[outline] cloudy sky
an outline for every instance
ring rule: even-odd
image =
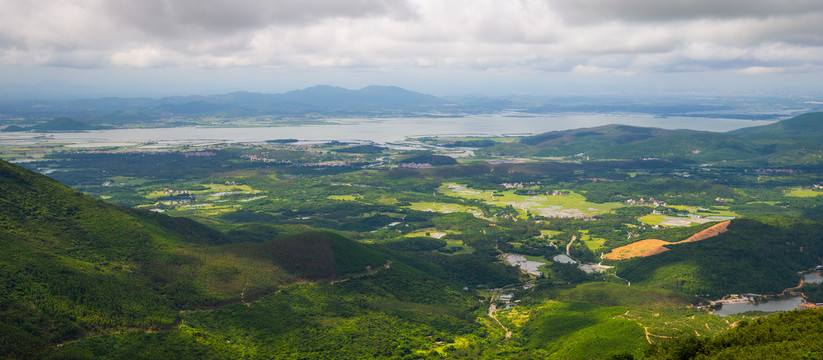
[[[823,1],[813,0],[266,0],[0,0],[0,82],[29,84],[57,81],[98,88],[113,92],[210,93],[240,90],[278,92],[320,84],[357,88],[371,84],[396,85],[434,94],[533,94],[651,92],[802,93],[816,92],[823,77]]]

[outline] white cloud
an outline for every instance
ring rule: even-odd
[[[753,66],[744,69],[738,70],[742,73],[747,74],[755,74],[753,75],[765,74],[780,73],[786,70],[780,67],[769,67],[757,66]]]
[[[679,1],[639,0],[347,0],[140,0],[0,0],[0,65],[29,64],[57,67],[153,68],[158,67],[202,68],[365,69],[400,72],[421,69],[491,73],[554,72],[625,75],[660,72],[727,71],[749,74],[783,71],[817,71],[823,64],[823,3],[818,0],[701,0]]]
[[[169,56],[164,56],[163,52],[151,46],[145,46],[141,48],[136,48],[118,52],[111,55],[110,60],[111,65],[119,67],[127,67],[144,68],[162,65],[169,61]]]

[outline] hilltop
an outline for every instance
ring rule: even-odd
[[[811,112],[780,121],[772,124],[754,127],[749,127],[731,131],[730,134],[736,135],[750,139],[756,139],[762,136],[795,138],[818,137],[823,133],[823,112]]]
[[[684,130],[668,130],[618,125],[550,132],[523,138],[517,143],[499,144],[481,151],[488,154],[518,156],[584,156],[593,160],[614,159],[658,159],[691,162],[726,162],[730,161],[745,162],[761,166],[784,165],[804,165],[823,164],[823,157],[819,149],[823,135],[823,113],[808,113],[768,125],[746,128],[726,133],[720,133]]]

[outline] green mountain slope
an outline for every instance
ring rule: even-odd
[[[384,254],[334,234],[316,232],[255,243],[229,243],[231,239],[242,240],[242,234],[234,234],[231,238],[191,220],[119,207],[93,199],[43,176],[0,160],[0,334],[0,338],[11,339],[0,343],[0,354],[12,354],[11,358],[38,357],[38,352],[50,349],[49,343],[58,343],[88,335],[126,328],[151,329],[170,329],[180,322],[180,310],[203,308],[254,299],[301,279],[333,278],[365,271],[367,266],[376,268],[386,263],[387,258]]]
[[[726,332],[710,337],[684,336],[655,344],[646,352],[646,359],[654,360],[673,359],[816,359],[823,357],[823,339],[820,335],[823,331],[823,310],[802,310],[782,313],[748,322],[740,322],[737,327]]]
[[[777,136],[782,137],[816,137],[823,133],[823,112],[814,112],[800,115],[771,124],[762,126],[742,128],[729,133],[751,139],[757,138],[761,135],[773,137]]]
[[[586,153],[599,158],[606,158],[613,157],[634,159],[641,158],[684,159],[699,161],[716,161],[742,159],[748,159],[762,155],[767,151],[750,142],[733,135],[720,133],[700,132],[687,134],[675,134],[655,137],[628,144],[621,144],[599,149],[595,149]]]
[[[580,155],[600,159],[628,159],[657,158],[668,160],[703,162],[728,161],[745,161],[757,166],[778,165],[801,166],[823,164],[823,152],[820,148],[823,137],[823,113],[808,113],[767,125],[740,129],[726,133],[703,132],[683,130],[669,130],[618,125],[550,132],[524,138],[519,143],[502,143],[478,152],[493,155],[522,156],[567,156]]]
[[[326,232],[308,232],[260,243],[251,243],[235,244],[230,246],[232,252],[246,257],[274,263],[279,265],[289,272],[302,278],[315,280],[324,279],[334,279],[343,276],[366,272],[370,269],[384,264],[388,259],[384,253],[353,241],[337,234]]]
[[[502,152],[511,151],[538,156],[568,156],[582,153],[585,154],[615,145],[632,143],[655,137],[684,133],[690,133],[691,131],[668,130],[653,128],[647,128],[623,125],[608,125],[599,127],[559,131],[555,131],[524,138],[517,145],[507,144],[501,144],[486,151],[493,152]]]
[[[769,294],[781,293],[784,289],[797,285],[799,279],[797,272],[815,266],[823,255],[823,224],[810,221],[779,218],[758,219],[746,219],[732,220],[727,232],[703,241],[666,246],[672,250],[644,258],[634,258],[617,263],[617,272],[635,284],[652,286],[692,294],[707,294],[716,297],[731,293],[751,292]]]

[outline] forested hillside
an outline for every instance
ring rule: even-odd
[[[823,310],[808,310],[782,313],[778,315],[749,321],[740,321],[736,328],[712,337],[697,337],[693,335],[686,335],[654,345],[646,353],[646,358],[651,360],[702,359],[818,359],[823,357],[823,339],[820,335],[823,331]]]
[[[162,330],[179,325],[180,311],[254,299],[298,280],[319,278],[332,279],[384,265],[388,259],[385,255],[337,235],[321,232],[306,233],[244,245],[229,242],[244,240],[242,231],[230,237],[188,219],[123,208],[93,199],[43,176],[2,161],[0,167],[0,297],[1,337],[0,352],[15,357],[36,357],[52,348],[47,345],[76,339],[86,335],[130,328]]]
[[[820,148],[823,131],[823,113],[808,113],[768,125],[744,128],[726,133],[718,133],[681,130],[669,130],[618,125],[550,132],[523,138],[517,143],[506,143],[483,149],[482,153],[501,155],[540,156],[567,156],[578,155],[595,159],[630,159],[655,158],[685,162],[724,162],[733,161],[761,166],[774,165],[810,166],[822,164]]]
[[[726,232],[702,241],[688,243],[667,245],[671,250],[653,256],[625,260],[616,264],[618,273],[635,283],[670,289],[691,294],[709,294],[713,297],[720,297],[727,294],[751,292],[770,294],[781,293],[784,289],[797,284],[799,280],[798,272],[818,265],[823,254],[823,225],[812,221],[778,218],[734,219]]]

